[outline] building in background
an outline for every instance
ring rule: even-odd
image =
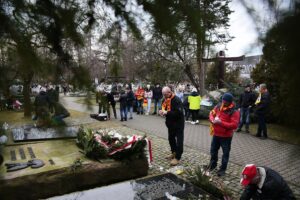
[[[255,68],[256,64],[258,64],[260,62],[262,55],[256,55],[254,56],[246,56],[244,60],[242,61],[235,61],[227,62],[228,69],[235,69],[239,67],[241,68],[240,75],[243,78],[250,78],[252,70]]]

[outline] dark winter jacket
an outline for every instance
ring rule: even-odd
[[[109,103],[113,106],[117,105],[116,104],[115,100],[114,99],[114,95],[111,93],[107,93],[107,99]]]
[[[183,107],[186,109],[190,109],[189,108],[188,96],[185,96],[184,99],[183,103]]]
[[[255,109],[255,113],[259,115],[260,114],[266,114],[268,111],[269,106],[271,99],[270,101],[270,96],[269,92],[265,92],[261,94],[261,98],[260,102],[256,105]]]
[[[251,91],[246,91],[240,95],[239,102],[239,108],[248,108],[249,106],[253,106],[255,102],[256,98],[255,94]]]
[[[120,96],[119,100],[120,104],[120,108],[125,108],[127,105],[127,94],[125,93],[121,93]]]
[[[49,105],[50,101],[48,96],[46,92],[44,91],[42,91],[36,96],[34,104],[37,107],[41,106],[45,107],[49,107]]]
[[[162,99],[162,95],[163,97],[162,92],[162,88],[160,87],[155,87],[153,90],[153,99],[157,100]]]
[[[260,188],[256,185],[252,184],[248,185],[243,192],[241,197],[240,200],[249,200],[252,198],[264,200],[294,200],[296,199],[293,194],[291,190],[284,179],[275,171],[269,168],[265,167],[258,167],[258,169],[261,168],[265,169],[266,173],[265,181],[264,182],[261,188]]]
[[[127,94],[127,104],[128,106],[132,106],[135,99],[135,98],[134,94],[132,90],[130,90]]]
[[[167,112],[166,119],[166,124],[167,128],[172,129],[184,129],[184,120],[183,105],[180,99],[176,96],[174,96],[174,97],[171,101],[171,110]]]

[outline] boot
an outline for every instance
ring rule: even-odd
[[[174,151],[172,154],[166,157],[165,158],[169,160],[171,160],[175,158],[176,154]]]
[[[175,166],[179,164],[179,160],[178,160],[175,158],[171,160],[170,164],[171,166]]]

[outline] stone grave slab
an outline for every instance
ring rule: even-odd
[[[12,134],[14,142],[22,142],[26,141],[43,140],[55,139],[72,138],[76,138],[79,128],[80,127],[73,126],[69,127],[49,128],[37,128],[32,125],[24,125],[24,126],[12,129]]]
[[[155,200],[180,199],[217,199],[215,197],[185,181],[170,173],[144,178],[137,180],[124,182],[115,184],[108,186],[87,190],[50,198],[49,200],[66,200],[64,199],[73,200],[82,200],[91,199],[112,200],[110,199],[119,200]]]
[[[67,194],[80,190],[84,190],[123,181],[142,177],[147,175],[148,171],[148,164],[147,159],[143,159],[133,160],[129,162],[121,162],[110,159],[105,159],[100,162],[91,160],[85,157],[77,146],[75,140],[70,139],[66,140],[46,140],[34,142],[21,143],[5,146],[3,151],[4,163],[22,163],[26,162],[34,157],[45,162],[45,166],[34,169],[30,167],[16,171],[11,172],[7,172],[6,168],[4,164],[0,166],[0,199],[10,200],[21,199],[44,199],[50,197]],[[74,171],[71,167],[76,159],[82,159],[82,165]]]

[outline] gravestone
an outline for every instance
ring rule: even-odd
[[[75,200],[94,199],[111,200],[109,199],[120,200],[154,200],[175,199],[175,197],[181,199],[217,199],[215,197],[185,181],[170,173],[166,173],[168,174],[164,174],[142,179],[115,184],[108,186],[93,189],[69,194],[50,198],[50,200],[58,200],[73,199]]]
[[[14,142],[20,142],[38,140],[60,139],[69,138],[76,138],[78,133],[79,127],[69,127],[49,128],[37,128],[31,125],[24,125],[24,126],[12,129],[12,133]]]

